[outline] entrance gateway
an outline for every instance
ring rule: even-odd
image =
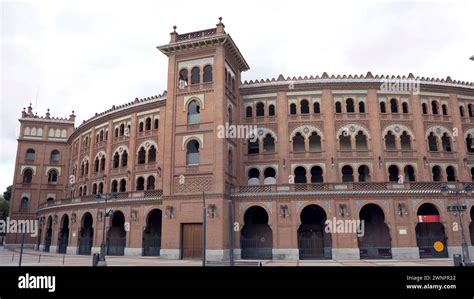
[[[182,224],[181,230],[182,242],[182,248],[181,255],[182,259],[197,259],[202,258],[202,223],[192,223],[190,224]]]

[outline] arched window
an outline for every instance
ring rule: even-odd
[[[83,189],[83,196],[86,196],[87,194],[87,186],[84,186]]]
[[[309,112],[309,102],[305,99],[300,102],[300,110],[301,114],[308,114]]]
[[[355,138],[356,142],[356,150],[359,151],[367,151],[368,149],[367,140],[367,136],[361,131],[359,131]]]
[[[409,165],[406,165],[404,169],[404,177],[405,181],[413,182],[416,181],[415,171],[414,170],[413,166]]]
[[[442,141],[443,150],[446,152],[451,152],[452,150],[451,143],[451,139],[448,135],[447,133],[444,133],[441,139]]]
[[[430,151],[438,151],[437,138],[434,134],[435,133],[431,132],[428,137],[429,152]]]
[[[99,134],[99,140],[102,141],[104,140],[104,132],[102,129]]]
[[[276,184],[276,172],[274,168],[270,167],[269,167],[264,170],[264,185],[272,185]]]
[[[145,123],[141,122],[139,124],[139,132],[143,132],[144,130],[144,124]]]
[[[156,162],[156,149],[154,145],[152,145],[148,151],[148,163],[152,163]]]
[[[275,141],[271,134],[267,134],[263,140],[263,144],[264,150],[263,148],[264,153],[274,153],[275,151]]]
[[[338,113],[342,113],[342,107],[340,102],[336,102],[335,105],[335,112]]]
[[[213,78],[212,71],[212,66],[210,65],[206,65],[203,70],[204,74],[203,75],[203,82],[212,82]]]
[[[315,132],[313,132],[309,138],[309,148],[311,152],[320,152],[321,150],[321,137]]]
[[[95,182],[92,186],[92,194],[95,195],[97,194],[97,185]]]
[[[355,112],[354,101],[352,98],[348,98],[346,101],[346,112],[350,113],[354,113]]]
[[[100,162],[98,157],[96,157],[94,163],[94,172],[98,172],[100,167]]]
[[[57,150],[53,150],[51,153],[50,158],[51,162],[58,162],[60,159],[60,152]]]
[[[396,150],[395,134],[394,136],[391,131],[388,131],[386,135],[385,136],[385,142],[386,150],[387,150],[391,151]]]
[[[370,182],[370,171],[367,165],[361,165],[358,169],[359,178],[359,182]]]
[[[199,164],[199,144],[196,140],[192,140],[187,143],[186,163],[188,165],[195,165]]]
[[[291,115],[295,115],[296,113],[296,105],[295,103],[291,103],[290,106],[290,113]]]
[[[122,124],[120,126],[120,136],[123,136],[125,133],[125,126],[126,125]]]
[[[184,87],[188,85],[188,70],[186,69],[181,69],[179,73],[179,85],[180,87]]]
[[[151,130],[151,118],[146,118],[145,125],[145,130]]]
[[[398,181],[399,171],[398,167],[394,165],[392,165],[388,168],[389,176],[389,181],[393,182],[397,182]]]
[[[442,114],[445,116],[449,115],[448,114],[448,108],[446,104],[443,104],[442,107]]]
[[[28,197],[22,197],[21,202],[21,206],[20,204],[21,209],[28,209],[29,203],[29,201]]]
[[[307,183],[306,173],[306,169],[304,167],[300,166],[299,166],[295,168],[294,173],[294,182],[297,183]]]
[[[365,103],[361,101],[361,102],[358,103],[359,107],[359,113],[365,113]]]
[[[191,84],[196,84],[200,83],[200,71],[199,67],[194,67],[191,71]]]
[[[463,106],[459,106],[460,114],[461,117],[464,117],[465,115],[464,111],[464,107]]]
[[[256,140],[249,139],[248,141],[247,139],[248,147],[248,154],[258,154],[259,152],[259,139],[257,138],[253,138]]]
[[[447,181],[456,181],[456,177],[455,168],[452,166],[448,166],[446,169]]]
[[[158,129],[159,127],[159,120],[157,117],[154,121],[154,129]]]
[[[403,102],[402,105],[402,111],[404,114],[408,114],[409,112],[408,104],[407,102]]]
[[[122,153],[121,162],[121,167],[123,167],[127,166],[128,160],[128,155],[127,151],[125,151]]]
[[[380,112],[382,113],[386,113],[386,106],[385,102],[380,102]]]
[[[264,110],[265,112],[264,105],[262,102],[260,102],[256,104],[256,116],[259,117],[264,116]]]
[[[53,169],[48,172],[48,183],[56,183],[58,178],[58,172],[55,170]]]
[[[261,184],[260,183],[259,179],[260,173],[260,171],[259,170],[255,168],[251,168],[248,172],[248,185],[252,186]]]
[[[275,105],[271,104],[269,106],[269,116],[275,116]]]
[[[466,138],[466,141],[467,151],[471,153],[474,152],[474,145],[473,140],[471,136],[471,134],[468,134]]]
[[[104,185],[101,181],[98,186],[98,192],[99,194],[103,194],[104,192]]]
[[[435,115],[439,114],[438,103],[437,101],[433,101],[431,102],[432,110],[432,114]]]
[[[118,184],[117,180],[113,180],[111,186],[111,192],[114,193],[118,192]]]
[[[432,175],[433,181],[440,181],[442,180],[442,176],[441,167],[439,166],[434,166],[432,169]]]
[[[350,135],[347,134],[347,135],[343,133],[339,137],[339,145],[340,151],[351,151],[352,149],[351,143],[351,139]]]
[[[232,125],[233,121],[233,111],[232,106],[229,106],[227,110],[227,118],[229,125]]]
[[[429,114],[428,113],[428,108],[426,103],[422,103],[422,113],[425,115]]]
[[[24,170],[23,175],[23,183],[28,184],[30,184],[32,181],[33,171],[29,168],[28,168]]]
[[[315,114],[319,114],[320,112],[320,103],[318,102],[314,102],[313,105],[313,110]]]
[[[145,164],[146,160],[146,152],[144,147],[141,147],[138,153],[138,164]]]
[[[120,157],[117,151],[114,155],[113,160],[113,168],[117,168],[119,167]]]
[[[153,176],[149,176],[147,179],[147,186],[146,190],[154,190],[155,188],[155,177]]]
[[[138,177],[136,183],[136,191],[143,191],[144,189],[144,178],[142,177]]]
[[[473,117],[474,115],[474,111],[473,106],[472,104],[468,104],[468,113],[469,117]]]
[[[230,175],[234,174],[233,173],[233,153],[231,149],[229,149],[228,152],[228,158],[227,156],[228,160],[226,161],[228,161],[227,170]]]
[[[246,108],[246,117],[248,118],[252,117],[252,108],[253,107],[249,106],[247,107]]]
[[[118,137],[119,135],[119,128],[115,128],[115,137]]]
[[[106,155],[102,156],[100,166],[100,170],[103,171],[105,170],[106,159],[105,156]]]
[[[120,181],[120,185],[119,192],[126,192],[126,181],[127,180],[123,179]]]
[[[293,146],[293,152],[304,152],[305,150],[305,140],[303,135],[299,132],[295,134],[296,135],[292,138]]]
[[[189,124],[195,124],[200,122],[200,106],[196,100],[192,100],[188,106],[188,114],[187,119]]]
[[[411,137],[405,130],[400,137],[401,145],[401,149],[404,150],[411,150]]]
[[[26,152],[26,160],[30,161],[34,161],[35,157],[35,150],[30,148],[30,150],[29,148]]]
[[[321,183],[324,181],[323,176],[323,172],[322,168],[318,166],[315,166],[311,168],[311,182],[314,183]]]
[[[392,98],[390,101],[391,114],[392,113],[398,113],[398,101],[396,99]]]
[[[351,166],[347,165],[342,168],[342,181],[345,182],[352,182],[354,181],[353,170]]]

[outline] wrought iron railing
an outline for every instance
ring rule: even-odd
[[[114,200],[121,199],[137,200],[146,199],[160,199],[163,194],[163,190],[159,189],[159,190],[136,191],[128,192],[117,192],[117,199],[109,199],[107,200],[113,202]],[[50,207],[57,206],[74,203],[102,202],[105,199],[99,199],[94,195],[90,195],[81,197],[71,198],[59,199],[52,201],[47,202],[40,205],[39,209]]]
[[[404,190],[414,190],[439,191],[441,194],[441,187],[444,185],[461,188],[467,185],[470,185],[474,187],[474,183],[444,182],[407,182],[400,184],[396,182],[343,182],[339,183],[314,183],[308,184],[304,183],[286,184],[260,185],[236,186],[232,188],[231,192],[235,194],[244,193],[277,193],[300,192],[327,191],[369,191]]]

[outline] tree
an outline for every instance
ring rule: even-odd
[[[9,202],[5,200],[0,200],[0,220],[5,219],[6,219],[9,213]]]
[[[4,193],[3,191],[3,196],[6,201],[9,201],[11,199],[12,189],[12,185],[10,185],[10,187],[9,185]]]

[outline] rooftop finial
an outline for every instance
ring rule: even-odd
[[[222,19],[224,18],[220,17],[217,19],[219,19],[219,23],[222,23]]]
[[[217,18],[219,19],[219,23],[217,24],[216,25],[216,30],[217,28],[216,32],[219,33],[225,33],[224,29],[225,25],[222,22],[222,17]]]
[[[174,31],[172,32],[176,32],[177,26],[175,25],[174,24],[173,29]]]

